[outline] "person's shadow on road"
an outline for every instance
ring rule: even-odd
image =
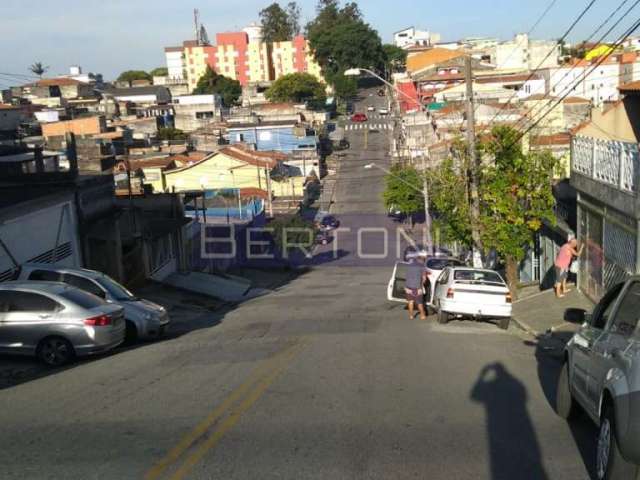
[[[487,417],[486,421],[490,455],[491,479],[496,480],[530,479],[535,480],[546,480],[548,477],[542,464],[540,449],[532,423],[527,410],[527,392],[525,386],[507,371],[501,363],[494,363],[484,367],[470,394],[471,400],[484,405]]]

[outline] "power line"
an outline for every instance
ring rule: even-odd
[[[640,2],[640,0],[636,0],[634,4],[623,14],[611,28],[601,36],[597,43],[601,43],[621,22]],[[600,24],[594,33],[592,33],[586,41],[590,41],[595,35],[596,32],[600,31],[627,2],[629,0],[623,0],[623,1],[605,21]],[[553,89],[566,79],[573,70],[577,67],[579,63],[575,63],[554,86]],[[575,85],[572,89],[571,82],[568,87],[569,91],[575,90]],[[525,114],[526,115],[531,112],[535,106]],[[612,49],[610,52],[611,55],[615,49]],[[523,128],[526,124],[526,120],[522,126]],[[549,101],[553,101],[553,97]],[[548,90],[551,92],[551,88]]]
[[[597,0],[591,0],[587,5],[573,22],[564,34],[558,41],[558,44],[560,44],[564,41],[579,22],[593,6]],[[531,73],[524,83],[526,83],[533,78],[537,71],[551,55],[556,49],[551,49],[543,59],[538,65]],[[507,102],[508,103],[516,96],[517,92],[514,93]],[[497,118],[498,113],[497,112],[493,119]]]
[[[625,39],[640,27],[640,19],[635,21],[631,26],[620,38],[614,45],[614,49],[604,56],[597,62],[593,66],[592,71],[599,66],[612,54],[615,49],[619,47]],[[514,143],[519,141],[521,139],[534,128],[561,102],[572,92],[569,91],[558,99],[551,107],[551,109],[545,113],[539,118],[528,128],[524,132],[520,133]],[[577,82],[576,86],[583,82],[586,76]]]

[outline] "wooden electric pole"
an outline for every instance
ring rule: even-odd
[[[474,267],[482,267],[482,254],[484,250],[480,230],[480,207],[479,188],[481,163],[477,154],[475,124],[475,113],[473,83],[472,60],[471,56],[465,56],[465,74],[466,90],[467,112],[467,134],[469,157],[470,178],[471,214],[471,229],[473,245],[473,259]]]

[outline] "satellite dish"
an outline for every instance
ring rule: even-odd
[[[208,35],[204,25],[200,25],[200,32],[199,36],[200,44],[205,45],[209,45],[210,43]]]

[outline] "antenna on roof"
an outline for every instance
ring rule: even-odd
[[[199,13],[198,9],[194,9],[193,13],[194,15],[194,24],[195,28],[194,29],[195,35],[195,39],[198,45],[200,45],[200,38],[199,17]]]

